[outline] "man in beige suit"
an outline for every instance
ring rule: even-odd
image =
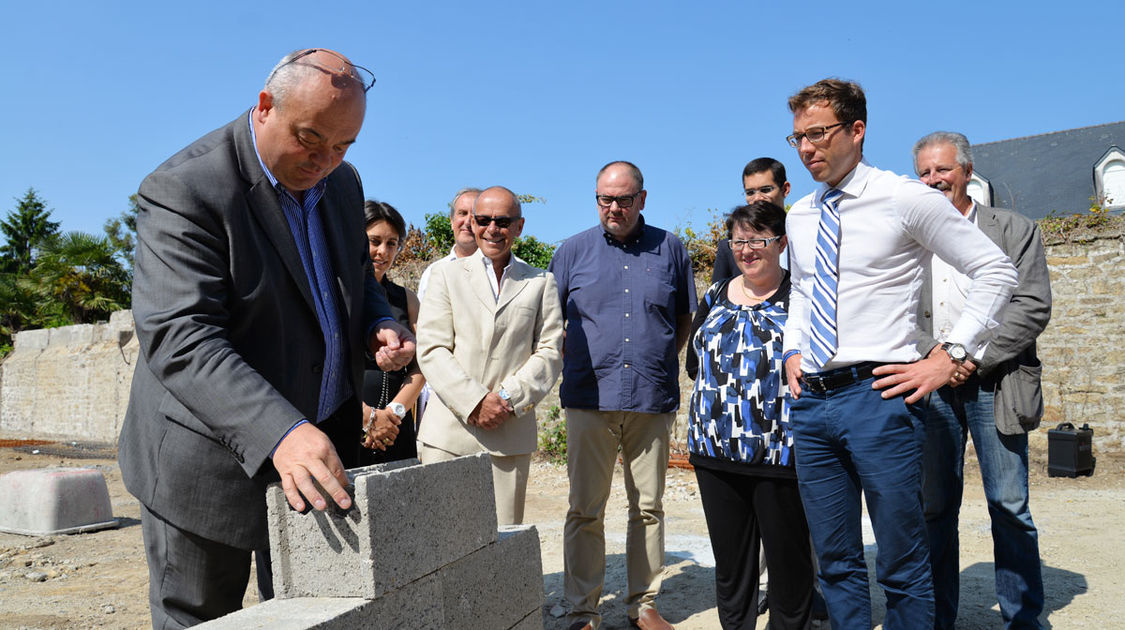
[[[493,187],[481,192],[473,207],[473,228],[479,252],[435,267],[421,305],[418,323],[418,356],[421,369],[437,395],[430,400],[418,437],[419,460],[426,464],[480,452],[489,452],[492,459],[498,520],[501,525],[522,523],[531,452],[536,448],[536,425],[534,407],[550,390],[561,370],[562,317],[554,275],[533,267],[512,255],[511,248],[524,227],[518,198],[507,188]]]

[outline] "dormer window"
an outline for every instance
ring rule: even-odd
[[[1096,162],[1093,169],[1095,192],[1097,197],[1096,201],[1107,209],[1120,210],[1125,209],[1125,152],[1116,146],[1111,146],[1107,152]]]
[[[981,176],[974,170],[967,186],[967,194],[978,204],[986,206],[992,206],[992,187],[988,179]]]

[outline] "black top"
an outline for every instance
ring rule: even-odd
[[[392,401],[402,387],[409,371],[417,366],[416,359],[405,368],[391,372],[385,372],[380,369],[373,357],[367,354],[363,388],[363,402],[376,409],[382,409]],[[399,432],[393,444],[384,451],[372,450],[361,447],[360,462],[363,466],[412,458],[417,457],[416,442],[416,430],[412,408],[409,408],[399,427]],[[393,282],[385,274],[382,284],[389,302],[392,315],[397,322],[410,329],[410,324],[407,305],[407,294],[405,288]]]

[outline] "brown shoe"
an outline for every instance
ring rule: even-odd
[[[674,630],[674,627],[663,618],[655,608],[647,608],[642,611],[637,619],[630,619],[630,624],[631,628],[637,628],[641,630]]]

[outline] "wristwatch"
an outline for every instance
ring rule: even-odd
[[[963,345],[955,343],[946,342],[942,344],[942,348],[950,357],[954,361],[959,364],[964,362],[968,358],[968,354]]]
[[[387,405],[386,409],[400,419],[404,418],[407,410],[403,404],[396,402],[392,402]]]
[[[506,389],[502,388],[498,392],[499,398],[505,402],[509,402],[511,398],[510,393]]]

